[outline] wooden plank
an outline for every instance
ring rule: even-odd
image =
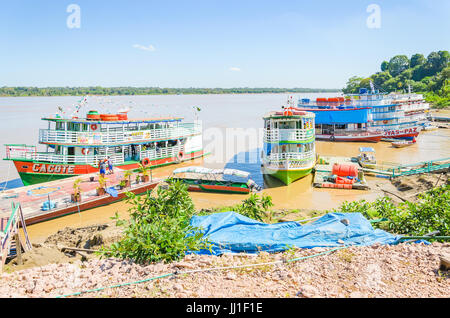
[[[19,236],[19,234],[15,234],[14,238],[16,247],[16,251],[17,263],[18,265],[22,265],[23,264],[22,257],[22,248]]]

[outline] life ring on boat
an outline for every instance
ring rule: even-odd
[[[82,152],[83,155],[85,155],[89,154],[90,150],[87,148],[82,148],[81,152]]]
[[[180,162],[178,163],[182,162],[184,155],[185,154],[181,151],[180,151],[177,156],[176,159],[177,157],[177,162]]]
[[[292,111],[288,110],[287,110],[283,112],[283,115],[286,116],[292,116],[293,115]]]
[[[383,123],[386,124],[389,122],[386,120],[384,120]]]
[[[144,158],[141,162],[142,166],[147,167],[150,165],[150,159],[148,158]]]
[[[93,124],[92,126],[91,124],[91,130],[93,131],[97,130],[98,127],[97,124]]]
[[[334,135],[331,135],[330,137],[330,141],[334,142],[336,139]]]

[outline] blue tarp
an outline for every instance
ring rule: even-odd
[[[318,110],[316,111],[312,109],[307,111],[314,112],[316,116],[315,119],[315,124],[336,124],[359,123],[367,123],[369,118],[368,119],[370,109],[356,109],[334,110]]]
[[[376,243],[385,244],[396,244],[401,236],[396,236],[379,229],[374,229],[369,221],[361,213],[330,213],[309,224],[301,225],[296,222],[286,222],[274,224],[266,224],[243,216],[234,212],[225,212],[204,216],[194,216],[191,220],[190,225],[199,229],[212,244],[212,253],[208,250],[195,251],[196,254],[208,254],[219,255],[225,253],[257,253],[261,251],[272,252],[278,252],[283,251],[292,246],[300,248],[329,247],[336,247],[346,245],[371,245]],[[344,219],[348,219],[348,226],[340,221]]]
[[[118,193],[116,189],[114,187],[110,187],[106,189],[106,192],[112,196],[113,197],[118,197]]]

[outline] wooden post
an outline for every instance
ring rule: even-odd
[[[22,248],[19,236],[18,232],[17,234],[14,235],[16,246],[17,264],[20,265],[22,265],[23,264],[22,259]]]

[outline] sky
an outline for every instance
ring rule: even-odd
[[[83,86],[194,87],[277,87],[342,88],[351,76],[369,76],[379,70],[381,62],[399,54],[411,55],[417,53],[427,56],[431,51],[450,50],[450,0],[344,0],[340,1],[310,0],[239,0],[185,0],[181,1],[125,0],[21,0],[0,2],[0,86]],[[74,3],[79,10],[69,10]]]

